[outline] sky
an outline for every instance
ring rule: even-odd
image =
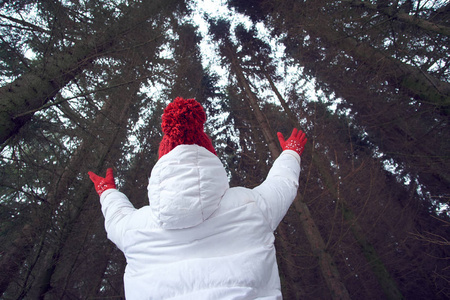
[[[204,18],[205,15],[211,18],[225,18],[229,20],[231,24],[231,32],[238,24],[242,24],[247,28],[252,27],[252,21],[248,17],[229,9],[224,0],[215,1],[211,0],[195,0],[192,5],[193,13],[188,19],[197,26],[203,38],[200,45],[200,49],[202,54],[203,65],[214,70],[219,75],[224,78],[218,84],[224,86],[227,81],[227,71],[220,67],[220,57],[217,56],[217,49],[208,34],[208,25]],[[284,52],[285,48],[283,44],[279,42],[282,36],[275,38],[271,37],[269,31],[262,22],[256,24],[257,33],[259,38],[267,42],[272,47],[272,56],[276,61],[278,67],[277,71],[279,75],[283,75],[284,80],[278,83],[277,87],[280,91],[282,95],[285,95],[289,82],[297,81],[302,71],[301,66],[286,66],[284,62],[285,57]],[[309,101],[317,101],[319,96],[323,96],[323,94],[318,95],[314,87],[314,81],[309,82],[304,82],[307,96]],[[273,92],[269,89],[264,89],[260,88],[259,91],[254,91],[260,93],[260,97],[270,102],[277,104],[278,102]]]

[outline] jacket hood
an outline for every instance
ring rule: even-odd
[[[177,229],[193,227],[201,223],[212,215],[212,214],[218,207],[222,197],[229,186],[226,172],[219,158],[203,147],[196,145],[179,145],[167,154],[162,157],[155,165],[151,173],[148,188],[148,193],[151,211],[159,225],[165,229]]]

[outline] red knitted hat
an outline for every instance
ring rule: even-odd
[[[164,135],[159,148],[159,159],[180,144],[195,144],[205,148],[214,154],[217,155],[210,139],[204,131],[204,124],[206,120],[206,114],[200,104],[194,99],[185,99],[178,97],[165,108],[162,118],[162,130]]]

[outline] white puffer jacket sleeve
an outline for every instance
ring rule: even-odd
[[[258,193],[256,203],[271,226],[272,230],[275,230],[287,212],[295,197],[297,192],[300,172],[300,156],[295,151],[289,150],[285,150],[275,161],[265,181],[253,190]]]
[[[136,209],[129,200],[126,195],[122,193],[115,189],[110,189],[101,194],[100,201],[101,205],[103,214],[105,218],[105,227],[108,237],[119,249],[123,251],[123,242],[122,240],[124,235],[123,233],[126,228],[125,224],[127,223],[130,216]]]

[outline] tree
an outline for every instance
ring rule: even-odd
[[[4,143],[7,139],[15,135],[22,126],[29,121],[34,112],[42,109],[53,100],[59,90],[66,86],[92,64],[97,59],[107,56],[111,50],[117,51],[126,50],[120,47],[127,44],[126,39],[129,33],[142,24],[148,23],[152,16],[157,12],[174,9],[182,1],[155,1],[142,3],[133,0],[129,6],[119,5],[119,17],[115,16],[115,8],[105,9],[101,3],[95,3],[84,13],[93,17],[85,17],[76,10],[73,18],[79,22],[69,19],[73,11],[57,2],[57,9],[44,11],[57,14],[47,17],[56,22],[56,27],[49,23],[48,27],[53,28],[51,32],[31,26],[32,34],[44,32],[43,36],[36,36],[37,50],[44,51],[39,59],[14,81],[0,88],[0,101],[2,108],[0,112],[0,143]],[[64,32],[68,28],[81,30],[72,32]],[[154,32],[153,39],[157,39],[159,32]],[[80,24],[85,24],[90,27],[86,28]],[[68,43],[71,46],[60,46]],[[12,23],[18,23],[14,18]],[[109,26],[97,28],[106,24]],[[10,46],[14,49],[18,47]],[[82,20],[77,19],[81,16]]]
[[[101,17],[118,10],[125,15],[119,21],[123,22],[128,12],[138,11],[127,22],[114,25],[123,35],[110,36],[114,41],[105,53],[101,47],[97,48],[103,56],[101,60],[97,55],[82,62],[83,76],[74,76],[64,84],[55,86],[54,96],[47,97],[50,102],[26,113],[34,122],[23,123],[20,138],[11,139],[4,149],[2,162],[10,171],[22,165],[24,170],[2,175],[2,190],[6,192],[2,198],[2,214],[8,216],[1,228],[6,241],[15,236],[14,247],[9,242],[2,246],[2,265],[9,276],[2,277],[1,286],[5,298],[13,297],[58,298],[73,297],[80,298],[82,294],[103,294],[120,293],[121,275],[112,285],[120,289],[112,291],[105,283],[112,282],[103,279],[115,272],[123,273],[117,258],[123,260],[106,240],[99,212],[98,202],[92,193],[92,185],[85,174],[89,170],[100,172],[108,165],[123,163],[126,156],[127,130],[138,121],[139,109],[145,104],[139,90],[152,75],[157,79],[159,74],[149,71],[149,64],[159,65],[158,70],[164,62],[157,59],[158,48],[166,41],[162,33],[169,24],[160,22],[160,26],[145,26],[136,31],[137,24],[155,22],[166,15],[183,12],[173,10],[178,2],[161,4],[154,2],[140,6],[120,6],[120,10],[110,9],[90,3],[91,12],[100,14],[88,24],[104,33],[102,26],[109,25]],[[42,56],[50,61],[55,57],[70,55],[75,47],[48,47]],[[75,8],[61,7],[62,11],[80,14]],[[19,179],[30,172],[35,176],[27,176],[28,185]],[[50,7],[43,7],[42,13],[52,15]],[[47,84],[49,72],[39,78]],[[28,70],[17,80],[30,76]],[[43,71],[37,62],[34,71]],[[62,25],[54,29],[69,30]],[[75,22],[78,30],[84,25]],[[11,218],[19,216],[10,226]],[[27,234],[20,237],[20,232],[25,230]],[[105,36],[94,40],[100,43]],[[13,212],[19,203],[22,208]],[[43,132],[36,136],[36,128]],[[162,77],[152,82],[164,81]],[[89,202],[96,203],[92,209]],[[81,41],[77,46],[84,48]],[[86,265],[86,260],[94,263]],[[66,90],[59,90],[66,85]]]
[[[253,92],[241,66],[243,62],[239,57],[236,49],[226,35],[227,24],[220,20],[216,28],[212,23],[212,33],[217,40],[221,42],[221,49],[222,53],[227,59],[231,67],[231,71],[236,77],[239,86],[245,94],[245,99],[247,100],[252,112],[261,131],[270,153],[273,159],[281,153],[276,143],[274,134],[266,118],[259,107],[258,100],[254,92]],[[294,206],[300,216],[302,226],[312,248],[313,253],[317,256],[323,276],[332,295],[333,299],[349,299],[348,292],[341,282],[339,276],[339,271],[335,268],[331,257],[327,252],[322,238],[317,228],[306,204],[302,202],[300,193],[294,201]]]
[[[176,96],[193,97],[203,104],[209,117],[206,128],[230,177],[230,185],[257,186],[280,151],[273,130],[288,134],[293,126],[299,126],[307,132],[309,142],[302,159],[299,196],[275,233],[282,289],[285,298],[314,299],[348,297],[362,299],[445,299],[449,297],[447,264],[449,248],[446,242],[448,215],[436,210],[448,199],[448,118],[445,91],[448,81],[448,5],[415,1],[229,1],[235,10],[245,12],[254,22],[232,27],[228,22],[212,22],[212,31],[219,47],[223,66],[228,72],[225,86],[219,86],[218,75],[209,67],[202,66],[199,29],[187,21],[184,1],[123,2],[101,1],[5,1],[0,4],[2,98],[29,101],[30,107],[18,107],[12,120],[5,106],[2,114],[20,125],[2,146],[0,165],[0,268],[5,275],[0,280],[2,298],[86,299],[123,297],[123,274],[126,262],[122,254],[106,237],[97,196],[85,173],[90,170],[102,174],[108,166],[114,166],[118,186],[138,208],[148,204],[146,188],[161,137],[160,118],[167,103]],[[274,41],[286,49],[283,60],[274,59],[272,45]],[[272,34],[270,42],[257,36],[262,25]],[[27,80],[36,82],[35,90],[30,86],[14,86]],[[28,95],[42,95],[39,105]],[[306,89],[306,82],[315,82],[314,90]],[[12,108],[13,102],[0,102]],[[295,74],[286,72],[297,67]]]
[[[336,113],[348,118],[347,124],[353,124],[359,133],[352,135],[367,144],[368,154],[391,159],[401,165],[396,179],[381,173],[378,178],[385,176],[394,181],[402,182],[408,174],[414,182],[402,196],[396,194],[393,190],[404,191],[404,187],[399,186],[379,189],[385,190],[387,199],[392,199],[396,211],[404,211],[416,224],[407,224],[402,228],[421,226],[417,212],[409,211],[404,205],[404,199],[412,199],[421,215],[433,211],[433,201],[422,194],[416,194],[418,185],[435,195],[444,195],[448,194],[445,182],[447,166],[445,160],[445,148],[441,132],[446,121],[445,105],[437,107],[426,100],[428,96],[421,95],[420,99],[412,100],[410,92],[395,78],[399,73],[390,67],[402,69],[406,61],[409,77],[418,72],[439,78],[443,86],[447,85],[445,74],[446,65],[437,71],[430,69],[427,63],[412,71],[411,64],[415,67],[418,61],[410,58],[419,55],[425,59],[421,62],[437,61],[441,52],[431,53],[422,48],[431,43],[426,34],[414,37],[411,30],[411,41],[426,41],[415,44],[402,44],[395,48],[396,43],[404,42],[399,34],[391,28],[402,29],[395,19],[385,21],[385,17],[365,11],[357,10],[340,10],[342,4],[335,2],[322,3],[307,1],[302,3],[285,1],[276,4],[260,1],[230,1],[239,10],[247,13],[253,20],[264,21],[274,34],[285,34],[283,41],[287,48],[286,54],[291,57],[305,69],[309,78],[318,80],[317,88],[325,91],[327,98],[343,97],[344,103],[338,106]],[[328,180],[328,188],[340,205],[344,204],[343,199],[354,201],[362,196],[356,195],[344,196],[340,178],[330,181],[329,172],[322,172],[322,179]],[[328,157],[333,155],[333,144],[326,140],[320,143]],[[346,158],[335,159],[331,157],[327,160],[333,165],[345,166]],[[386,249],[380,244],[371,242],[382,258]],[[396,274],[392,263],[393,259],[384,263],[392,274]],[[403,294],[408,298],[410,291],[404,285],[398,284]],[[392,67],[384,63],[403,57],[403,63],[394,63]],[[423,138],[436,147],[425,146],[414,136]],[[427,283],[429,296],[439,294],[431,285]],[[386,36],[392,34],[393,47],[387,47]],[[390,224],[403,219],[397,216],[385,222]],[[351,211],[359,212],[354,208],[349,211],[343,210],[345,218],[349,218]],[[326,171],[328,166],[316,162],[315,166]],[[408,232],[402,231],[395,234],[408,238]],[[360,177],[372,183],[373,175]],[[424,270],[421,276],[426,278],[431,270]],[[364,189],[347,183],[346,188]],[[403,282],[400,276],[393,276],[397,283]],[[443,44],[447,37],[436,38]],[[352,231],[359,236],[357,227],[353,227]],[[434,84],[435,92],[440,92],[438,85]],[[406,136],[411,139],[409,143],[403,142]],[[369,59],[370,52],[372,57],[379,57],[379,60]],[[348,166],[355,166],[356,161],[352,160]],[[381,198],[374,202],[386,204]],[[433,179],[429,178],[430,173],[436,174]],[[330,117],[320,119],[321,124]],[[367,227],[362,223],[363,233]],[[325,219],[316,215],[316,220]],[[373,232],[367,240],[373,239]],[[423,258],[428,255],[421,251]],[[305,115],[305,110],[297,113]],[[387,191],[393,188],[392,195]],[[444,258],[445,254],[441,253],[439,257]],[[368,186],[368,190],[372,190],[373,186]],[[387,30],[386,25],[393,26]],[[291,99],[290,106],[295,105]],[[353,286],[347,285],[350,291]],[[387,244],[391,244],[385,236]],[[358,243],[363,241],[357,237]],[[335,132],[331,127],[328,131]],[[361,243],[362,250],[366,247]],[[373,170],[374,174],[381,172]],[[383,54],[383,58],[376,53]],[[433,265],[438,265],[436,260]],[[361,221],[365,219],[357,217]]]
[[[332,2],[327,4],[319,2],[292,3],[288,1],[274,7],[268,3],[256,1],[251,3],[257,7],[250,12],[243,3],[242,10],[247,12],[257,20],[264,20],[264,16],[269,16],[266,23],[274,28],[274,33],[286,32],[285,44],[287,53],[303,65],[311,78],[315,77],[320,88],[328,94],[343,98],[342,109],[352,109],[355,117],[366,129],[384,155],[400,164],[405,173],[418,178],[425,189],[434,197],[438,198],[448,194],[448,165],[445,158],[448,138],[446,134],[447,115],[448,81],[445,53],[439,45],[444,45],[449,37],[433,34],[431,39],[428,32],[417,32],[417,26],[405,27],[396,19],[386,19],[385,14],[348,7],[346,2],[339,4]],[[442,67],[434,71],[429,63],[435,66],[443,62]],[[349,9],[347,14],[342,14],[342,6]],[[426,147],[421,141],[425,138],[428,142]],[[298,25],[299,15],[303,21]],[[406,35],[411,39],[402,39]]]

